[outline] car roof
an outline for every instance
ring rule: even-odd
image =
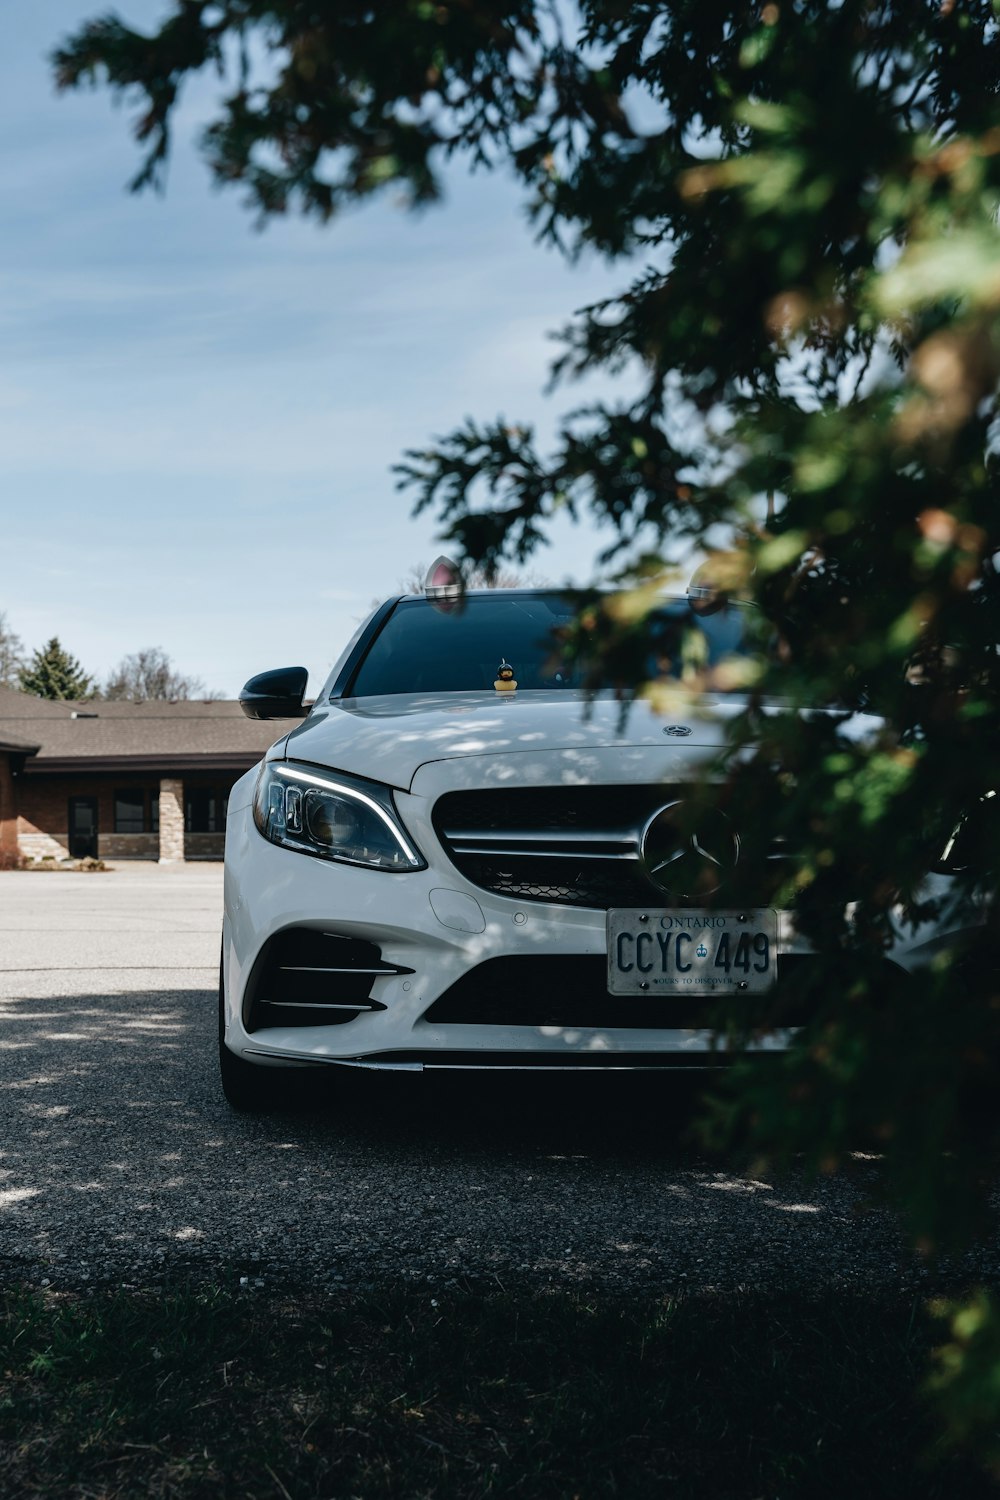
[[[493,598],[500,597],[537,597],[555,595],[576,595],[593,594],[610,596],[630,591],[626,587],[603,586],[588,587],[584,586],[551,584],[532,587],[508,587],[468,589],[462,594],[465,599],[480,597]],[[387,596],[386,602],[393,598],[398,602],[427,601],[430,597],[427,593],[423,592]],[[665,592],[660,596],[666,601],[685,601],[689,596],[687,592],[676,593]],[[731,602],[744,602],[733,598]]]

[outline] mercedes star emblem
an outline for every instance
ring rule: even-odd
[[[685,725],[675,724],[664,726],[663,731],[664,734],[677,737],[685,737],[691,734],[691,728]]]
[[[717,809],[694,809],[690,803],[679,801],[663,806],[655,812],[643,829],[640,842],[640,857],[647,877],[664,893],[675,898],[690,898],[707,896],[719,889],[731,874],[739,858],[739,839],[728,817]]]

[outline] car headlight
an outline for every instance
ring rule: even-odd
[[[256,787],[253,806],[254,821],[262,835],[277,845],[321,858],[391,872],[409,871],[425,868],[426,863],[401,826],[389,789],[379,784],[306,765],[287,762],[271,762],[264,765]]]
[[[955,874],[969,872],[983,872],[993,867],[996,859],[998,824],[1000,817],[1000,798],[994,789],[980,797],[976,808],[962,819],[951,835],[935,869],[940,873]]]

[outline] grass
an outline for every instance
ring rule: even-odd
[[[777,1500],[792,1496],[973,1497],[997,1493],[969,1458],[935,1450],[934,1430],[917,1394],[933,1333],[920,1303],[859,1299],[590,1298],[585,1295],[391,1291],[382,1296],[285,1298],[181,1289],[156,1295],[119,1292],[78,1297],[22,1291],[0,1296],[0,1495],[80,1500],[207,1495],[246,1500],[345,1500],[351,1497],[615,1497],[621,1500],[687,1496]]]

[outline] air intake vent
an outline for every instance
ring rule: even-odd
[[[816,997],[824,994],[823,980],[827,965],[817,956],[791,954],[778,957],[778,986],[769,994],[720,1002],[718,996],[622,996],[608,994],[606,957],[589,955],[511,955],[488,960],[466,973],[430,1006],[423,1019],[434,1024],[466,1024],[482,1026],[521,1026],[578,1029],[710,1029],[726,1014],[732,1016],[737,1006],[750,1028],[771,1030],[805,1025],[816,1013]],[[887,960],[880,965],[878,990],[886,995],[907,982],[905,973]]]
[[[251,1033],[270,1026],[309,1025],[335,1025],[354,1020],[361,1012],[383,1010],[387,1007],[371,998],[372,987],[380,975],[413,972],[382,960],[380,947],[366,940],[305,928],[292,928],[275,935],[262,950],[248,984],[244,1008],[246,1030]]]

